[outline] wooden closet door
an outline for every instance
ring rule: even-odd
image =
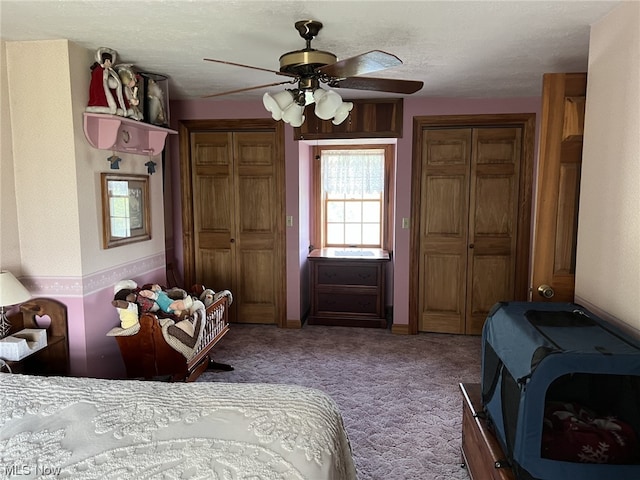
[[[199,283],[215,290],[228,289],[234,292],[237,279],[235,264],[236,249],[235,245],[236,217],[234,194],[236,188],[234,171],[233,134],[229,132],[194,132],[191,136],[191,199],[193,208],[194,246],[194,279],[188,283]],[[232,309],[230,320],[236,321],[237,309]]]
[[[473,130],[473,142],[470,181],[470,192],[466,306],[465,311],[466,317],[464,334],[480,334],[486,318],[491,308],[496,302],[516,299],[515,283],[517,250],[518,216],[520,202],[519,181],[520,177],[521,141],[522,132],[520,128],[478,128]]]
[[[237,276],[233,283],[238,296],[243,300],[238,306],[238,316],[237,321],[247,323],[277,323],[284,322],[284,305],[276,300],[284,297],[285,260],[283,252],[284,238],[284,176],[280,175],[274,134],[270,132],[237,132],[233,134],[234,144],[235,184],[234,209],[237,213],[235,220],[235,269]]]
[[[235,300],[230,310],[230,321],[244,323],[272,323],[285,326],[286,279],[285,274],[284,199],[284,162],[280,138],[276,128],[216,131],[215,126],[226,127],[228,122],[222,121],[221,125],[209,122],[188,121],[180,134],[189,139],[188,150],[183,159],[183,176],[188,176],[188,181],[183,180],[183,223],[185,231],[185,280],[188,284],[199,283],[215,290],[230,289]]]
[[[418,301],[420,331],[464,333],[467,261],[469,195],[469,185],[472,133],[470,129],[431,129],[424,131],[423,140],[422,178],[420,184],[420,220]]]
[[[490,309],[496,302],[516,298],[515,279],[518,225],[521,142],[521,128],[515,127],[494,128],[429,129],[423,132],[422,163],[420,189],[420,239],[418,296],[419,330],[433,332],[479,334]]]

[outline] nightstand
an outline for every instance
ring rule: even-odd
[[[9,334],[13,334],[23,329],[44,328],[47,332],[47,346],[18,361],[6,361],[12,372],[17,373],[40,375],[69,375],[69,359],[67,313],[66,306],[61,302],[47,298],[35,298],[21,305],[19,313],[9,317],[12,327]]]

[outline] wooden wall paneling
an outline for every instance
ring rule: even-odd
[[[403,122],[403,99],[399,99],[366,99],[350,100],[355,105],[346,120],[339,125],[335,125],[329,120],[319,119],[314,112],[314,104],[307,106],[305,113],[305,121],[301,127],[294,128],[294,140],[334,139],[383,138],[401,138]]]

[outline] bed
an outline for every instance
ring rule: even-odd
[[[210,383],[171,383],[130,380],[113,380],[67,377],[43,377],[1,373],[0,378],[0,453],[2,472],[7,478],[114,479],[118,478],[300,480],[356,480],[356,474],[349,443],[340,412],[332,398],[318,390],[290,385]]]

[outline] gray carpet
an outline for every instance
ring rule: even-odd
[[[305,326],[301,329],[280,329],[274,326],[234,324],[214,352],[215,361],[231,364],[235,370],[228,372],[206,371],[198,381],[286,383],[318,388],[329,394],[340,407],[351,443],[359,480],[468,480],[467,472],[460,465],[461,422],[462,402],[458,384],[462,382],[480,382],[481,337],[437,334],[395,335],[388,330],[378,329],[314,326]]]

